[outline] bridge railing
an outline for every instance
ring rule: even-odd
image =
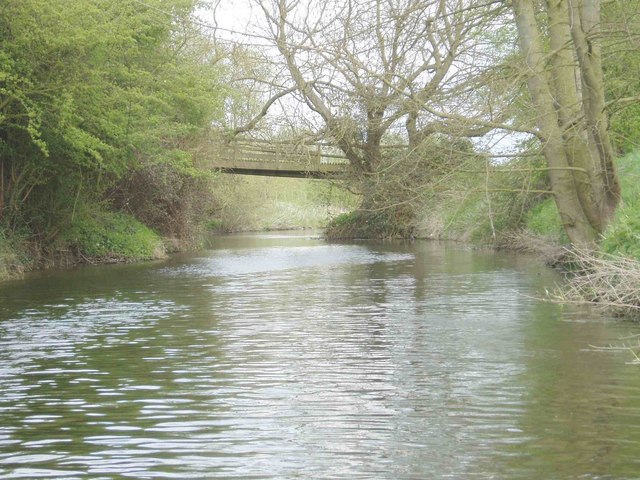
[[[256,170],[260,169],[278,171],[285,170],[289,171],[331,173],[345,170],[349,164],[348,159],[334,147],[325,144],[313,143],[315,144],[236,139],[232,141],[217,143],[212,150],[210,160],[213,167],[234,170]]]

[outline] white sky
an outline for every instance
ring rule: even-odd
[[[220,0],[218,5],[215,8],[215,23],[214,21],[213,8],[203,9],[198,12],[198,17],[208,24],[213,25],[217,23],[218,31],[216,36],[220,39],[233,41],[246,44],[251,43],[259,43],[259,39],[245,35],[256,31],[256,26],[260,20],[262,13],[258,6],[251,0]]]

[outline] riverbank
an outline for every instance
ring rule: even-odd
[[[87,203],[80,205],[74,215],[56,229],[38,235],[25,228],[0,228],[0,280],[18,277],[29,271],[48,268],[64,268],[87,264],[132,263],[165,258],[168,254],[201,249],[209,235],[234,232],[312,229],[322,229],[335,215],[357,207],[357,198],[334,183],[319,180],[261,177],[245,177],[234,175],[219,175],[206,180],[206,185],[196,184],[197,189],[188,189],[182,192],[180,208],[173,206],[169,216],[149,199],[139,198],[127,207],[135,216],[100,205]],[[199,199],[186,201],[190,197]]]
[[[99,211],[89,217],[77,219],[72,223],[52,241],[48,242],[35,236],[19,232],[0,230],[0,281],[18,277],[29,271],[51,268],[66,268],[86,264],[132,263],[165,258],[168,252],[172,250],[169,241],[162,238],[158,234],[129,215],[116,212]]]
[[[464,169],[449,177],[449,182],[465,193],[457,196],[449,190],[433,190],[418,202],[395,205],[375,211],[353,210],[358,199],[331,183],[308,180],[222,176],[213,180],[210,204],[215,206],[197,222],[191,221],[188,229],[181,228],[182,236],[158,234],[130,215],[96,209],[79,212],[68,227],[48,243],[17,232],[0,231],[0,279],[13,278],[33,269],[57,267],[71,267],[84,264],[130,263],[164,258],[169,253],[199,249],[204,238],[214,232],[265,231],[327,227],[327,238],[406,238],[450,240],[537,255],[541,263],[563,269],[568,275],[567,290],[555,294],[556,300],[593,304],[611,313],[637,318],[640,312],[640,200],[640,156],[637,152],[621,159],[618,164],[623,182],[623,201],[615,220],[602,239],[599,252],[587,252],[570,249],[552,199],[514,187],[522,178],[497,171],[488,179],[485,190],[476,188],[478,178]]]
[[[605,232],[596,251],[577,250],[571,247],[565,234],[553,199],[545,193],[547,180],[540,172],[532,177],[531,170],[536,171],[534,162],[526,168],[523,164],[494,165],[481,172],[472,161],[460,164],[459,168],[419,186],[424,194],[407,201],[392,178],[386,195],[378,196],[385,200],[374,208],[353,212],[338,217],[328,226],[328,238],[375,238],[404,237],[459,241],[472,244],[536,254],[544,264],[563,270],[567,275],[567,290],[556,292],[555,300],[589,304],[606,309],[606,313],[640,319],[640,152],[636,151],[618,159],[622,188],[622,201],[613,221]],[[414,192],[419,189],[414,185],[409,189]]]

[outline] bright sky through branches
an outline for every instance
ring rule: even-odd
[[[241,45],[258,51],[266,57],[271,57],[276,63],[279,55],[266,25],[263,11],[256,0],[210,0],[197,13],[198,18],[206,25],[211,27],[210,34],[215,35],[217,42]],[[500,130],[472,140],[480,149],[494,152],[507,153],[513,149],[522,136],[513,133]],[[289,96],[279,100],[270,113],[270,117],[278,116],[289,117],[286,113],[300,108]],[[315,7],[323,3],[308,2],[308,8]],[[316,16],[327,12],[319,9]],[[367,59],[368,65],[373,59],[370,55]],[[455,64],[451,70],[456,71]],[[286,107],[281,103],[285,101]],[[341,5],[339,0],[336,5]]]
[[[256,25],[260,23],[262,16],[260,9],[249,0],[219,0],[208,4],[197,12],[197,16],[208,25],[216,28],[216,36],[218,40],[239,43],[245,45],[267,45],[268,41],[256,33]]]

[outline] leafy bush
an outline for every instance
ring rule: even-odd
[[[160,237],[154,232],[129,215],[98,210],[91,212],[84,212],[73,221],[70,228],[64,233],[64,239],[81,255],[97,261],[137,261],[158,258],[164,256],[164,248]]]
[[[201,174],[182,172],[176,165],[147,163],[132,171],[127,177],[122,179],[109,195],[116,210],[125,211],[132,214],[138,220],[163,236],[177,240],[183,245],[192,247],[200,245],[202,234],[206,229],[206,224],[211,218],[211,213],[215,206],[215,199],[212,183],[212,175],[205,172]]]
[[[2,106],[0,117],[0,145],[2,221],[10,231],[28,230],[30,265],[54,264],[56,259],[42,257],[64,255],[65,244],[59,233],[71,227],[67,233],[80,253],[94,257],[108,255],[129,260],[154,256],[158,238],[118,215],[77,216],[76,211],[87,203],[106,201],[115,209],[128,212],[158,231],[181,239],[190,234],[195,210],[198,214],[205,182],[194,177],[197,155],[202,152],[212,124],[222,119],[223,104],[229,88],[221,78],[224,72],[213,41],[192,22],[197,0],[150,0],[143,2],[112,0],[89,2],[82,0],[3,0],[0,15],[0,94]],[[162,9],[171,11],[171,15],[157,15]],[[125,238],[131,234],[136,240],[131,243]]]

